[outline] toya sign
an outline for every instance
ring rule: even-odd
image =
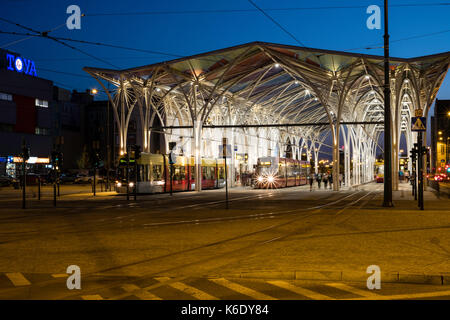
[[[28,75],[37,76],[36,69],[34,61],[17,56],[12,55],[14,54],[7,53],[6,56],[7,64],[7,69],[13,71],[26,74]]]

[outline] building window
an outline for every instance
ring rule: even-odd
[[[48,101],[39,99],[36,99],[35,105],[39,107],[49,108],[48,107]]]
[[[11,101],[12,101],[12,96],[11,94],[3,93],[0,92],[0,100]]]
[[[50,130],[46,128],[42,128],[36,127],[35,130],[35,134],[38,135],[50,135]]]

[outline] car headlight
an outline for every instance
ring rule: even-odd
[[[263,182],[263,178],[264,177],[260,176],[257,178],[258,182]]]
[[[275,179],[274,178],[273,176],[269,176],[267,179],[267,180],[269,183],[273,183]]]

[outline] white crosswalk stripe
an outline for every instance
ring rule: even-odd
[[[134,295],[140,299],[145,300],[161,300],[163,299],[159,297],[145,290],[144,290],[137,286],[133,284],[126,284],[121,287],[126,291],[129,292]]]
[[[241,285],[223,278],[218,278],[216,279],[208,279],[211,281],[220,285],[228,288],[239,293],[243,294],[258,300],[277,300],[277,299],[273,297],[257,291],[247,287]]]
[[[8,278],[13,284],[15,286],[26,286],[32,284],[20,273],[7,273],[5,274]]]
[[[182,282],[176,282],[167,284],[169,286],[176,289],[186,293],[192,296],[197,299],[202,300],[218,300],[218,298],[211,295],[203,291],[188,285]],[[159,277],[155,279],[161,282],[164,282],[170,280],[170,278],[164,277]]]
[[[272,280],[274,281],[268,281],[268,283],[273,285],[287,290],[301,295],[315,300],[336,300],[333,298],[325,295],[300,287],[294,285],[286,281],[276,280]]]
[[[369,289],[365,290],[362,290],[358,288],[352,287],[342,283],[328,283],[327,285],[341,290],[356,294],[357,295],[364,297],[370,298],[374,298],[379,297],[379,295],[374,293],[374,292],[369,291]]]
[[[81,297],[84,300],[104,300],[100,295],[96,294],[94,295],[85,295]]]

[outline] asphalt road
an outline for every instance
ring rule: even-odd
[[[88,186],[63,186],[55,209],[50,193],[44,193],[41,201],[31,196],[27,198],[27,209],[21,209],[19,191],[0,192],[0,299],[448,299],[450,295],[449,279],[450,263],[450,208],[448,200],[435,197],[431,192],[426,192],[425,211],[418,211],[406,183],[395,195],[395,208],[381,208],[382,184],[370,184],[337,192],[322,189],[310,192],[307,186],[275,190],[255,190],[247,188],[235,188],[230,191],[230,209],[225,209],[224,190],[138,196],[137,201],[126,201],[125,197],[111,192],[100,193],[94,199]],[[366,286],[366,268],[377,264],[381,270],[381,290],[368,290]],[[81,290],[68,290],[66,268],[75,264],[81,268]]]

